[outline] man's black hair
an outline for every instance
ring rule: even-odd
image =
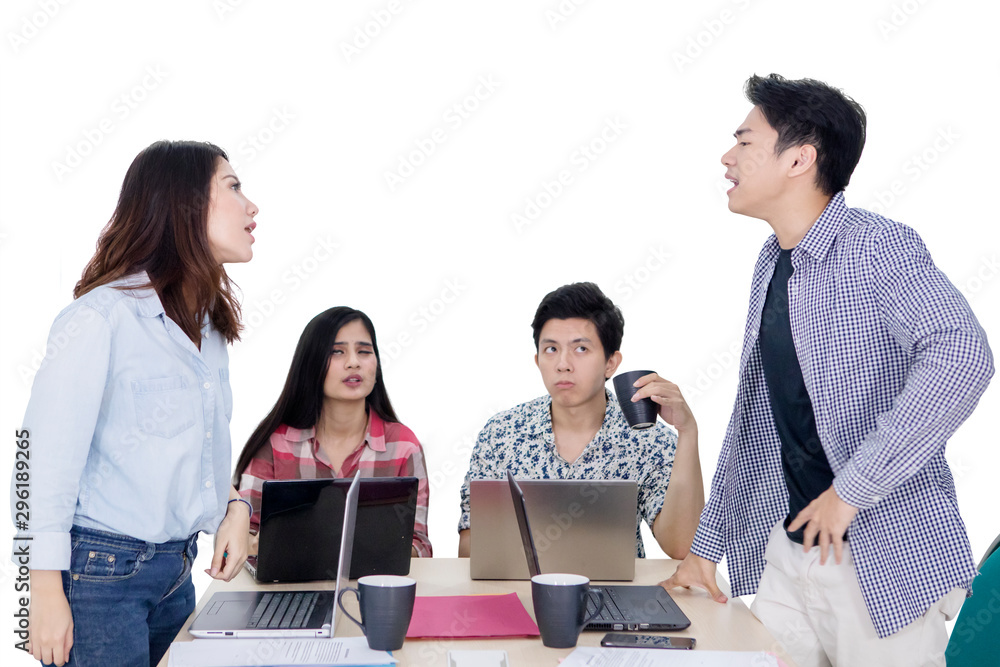
[[[746,82],[744,90],[747,99],[760,109],[768,123],[778,134],[774,154],[779,154],[789,147],[811,144],[817,151],[817,187],[826,194],[832,195],[846,188],[863,151],[866,135],[866,114],[860,105],[841,91],[817,80],[810,79],[788,80],[776,73],[765,77],[753,75]]]
[[[596,328],[607,359],[620,350],[624,327],[624,319],[621,311],[593,282],[582,282],[565,285],[551,292],[544,297],[537,309],[532,323],[533,335],[536,351],[538,350],[541,330],[546,322],[552,319],[562,319],[579,318],[589,320]]]

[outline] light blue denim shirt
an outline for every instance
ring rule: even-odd
[[[196,531],[215,532],[225,514],[230,488],[232,395],[228,375],[228,352],[225,338],[207,324],[202,329],[201,351],[168,316],[153,289],[120,290],[116,286],[139,286],[148,281],[143,273],[95,289],[76,300],[58,315],[50,332],[46,357],[35,377],[23,424],[30,453],[30,492],[27,528],[17,522],[13,482],[11,508],[20,537],[30,537],[30,569],[65,570],[70,566],[70,527],[75,525],[109,531],[151,542],[185,539]]]

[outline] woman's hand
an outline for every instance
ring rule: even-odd
[[[215,579],[230,581],[236,576],[246,559],[249,552],[249,541],[250,513],[246,504],[242,502],[231,502],[229,506],[225,517],[220,524],[216,535],[215,546],[211,569],[206,569],[205,572]],[[236,499],[240,497],[235,489],[231,488],[230,499]]]
[[[61,570],[32,570],[30,574],[31,598],[29,613],[29,650],[35,659],[47,664],[64,665],[68,660],[73,641],[73,620],[69,604],[63,589]]]

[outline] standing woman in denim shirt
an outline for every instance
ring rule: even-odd
[[[246,559],[250,509],[230,484],[231,446],[229,428],[232,406],[227,346],[240,336],[239,306],[223,263],[250,261],[257,208],[245,195],[224,151],[209,143],[163,141],[152,144],[135,158],[125,177],[117,206],[74,292],[75,301],[58,315],[50,333],[47,357],[35,377],[20,437],[28,442],[30,454],[30,521],[19,525],[15,546],[30,544],[30,651],[37,660],[58,665],[156,665],[194,607],[195,593],[190,574],[199,530],[217,534],[210,576],[230,580]]]

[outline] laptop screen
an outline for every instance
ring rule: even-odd
[[[346,504],[339,552],[340,556],[338,567],[336,592],[334,600],[338,600],[341,591],[349,585],[349,575],[351,567],[352,552],[360,487],[360,470],[355,475],[346,496]],[[335,636],[337,626],[343,614],[338,604],[336,605],[331,637]]]
[[[594,580],[630,581],[634,577],[636,553],[637,485],[636,480],[607,480],[523,479],[517,482],[524,496],[540,567],[543,572],[567,572],[585,575]],[[473,579],[529,579],[511,491],[507,480],[474,480],[470,481],[470,505],[472,534],[470,573]]]
[[[529,576],[533,577],[541,573],[528,518],[523,492],[509,469],[506,474],[512,498],[516,518],[521,536],[521,540],[529,570]]]
[[[342,532],[342,522],[338,519],[343,512],[347,492],[352,479],[267,480],[262,490],[259,553],[253,574],[259,582],[287,582],[334,579]],[[360,480],[356,524],[349,578],[354,579],[370,574],[391,574],[404,575],[409,572],[419,481],[412,477],[364,478]]]

